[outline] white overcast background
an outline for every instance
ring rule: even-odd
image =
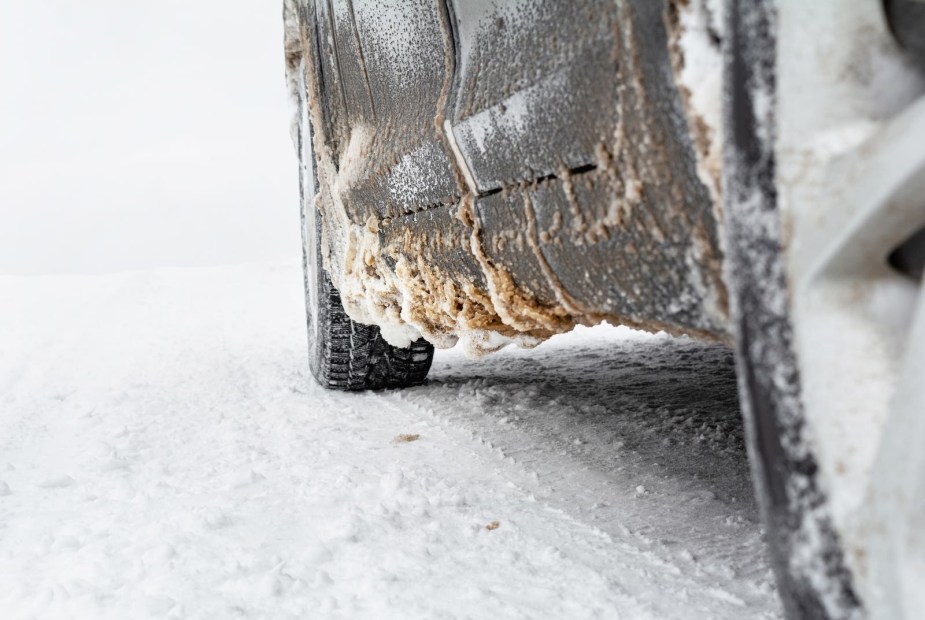
[[[262,0],[160,0],[153,2],[115,0],[1,0],[0,5],[0,274],[96,273],[153,268],[299,260],[297,169],[288,133],[288,107],[282,56],[281,2]]]

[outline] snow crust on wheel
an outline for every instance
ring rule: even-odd
[[[925,543],[920,534],[925,526],[925,385],[925,317],[919,264],[905,271],[891,266],[891,256],[920,257],[921,231],[925,223],[925,86],[921,73],[894,42],[879,2],[852,3],[748,0],[730,5],[726,49],[726,145],[724,171],[727,253],[738,349],[739,379],[757,490],[769,531],[769,541],[785,607],[792,618],[925,618]]]

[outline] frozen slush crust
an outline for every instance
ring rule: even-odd
[[[325,264],[351,318],[362,323],[378,325],[389,343],[405,347],[420,336],[444,349],[461,340],[471,354],[485,353],[511,343],[531,347],[555,334],[603,321],[710,338],[726,338],[727,304],[722,275],[711,98],[679,81],[707,74],[719,59],[706,30],[689,35],[704,18],[701,3],[674,4],[585,2],[558,9],[564,19],[594,12],[599,18],[586,38],[578,37],[530,62],[551,72],[538,78],[547,88],[537,89],[528,83],[515,90],[494,92],[465,78],[479,60],[458,46],[465,39],[484,51],[509,40],[525,40],[551,25],[542,19],[550,10],[494,6],[495,17],[464,25],[448,3],[416,1],[389,10],[405,12],[397,35],[387,15],[376,22],[367,7],[348,12],[291,0],[287,4],[287,53],[291,75],[303,56],[319,184],[314,204],[323,215],[322,245]],[[613,90],[592,131],[576,126],[572,144],[541,112],[579,106],[572,89]],[[533,144],[538,157],[498,162],[520,178],[494,180],[481,162],[495,151],[502,160],[508,151],[490,146],[503,138],[513,150]],[[418,98],[397,99],[400,85],[381,93],[384,85],[413,84]],[[551,144],[557,149],[546,159],[571,158],[569,162],[545,163],[543,150]],[[431,74],[417,70],[428,57],[441,71]],[[583,85],[582,71],[594,76],[594,85]],[[592,67],[573,62],[573,56],[598,63]],[[510,71],[530,74],[529,67],[514,67]]]

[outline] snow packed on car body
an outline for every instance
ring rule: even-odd
[[[305,65],[315,139],[324,261],[349,316],[361,322],[379,325],[388,341],[403,347],[420,336],[442,348],[462,338],[474,351],[493,350],[511,339],[529,346],[580,323],[611,322],[722,338],[726,336],[727,304],[721,269],[718,211],[707,186],[698,178],[695,145],[688,132],[684,103],[674,82],[661,7],[656,4],[607,8],[604,3],[472,3],[410,2],[389,10],[359,3],[307,4],[322,44]],[[301,60],[301,36],[291,35],[291,66]],[[708,144],[715,130],[698,121]]]

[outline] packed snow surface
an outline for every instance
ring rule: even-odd
[[[85,277],[0,277],[0,536],[0,606],[4,618],[288,617],[300,618],[777,618],[780,614],[751,491],[730,354],[724,347],[605,326],[556,337],[533,351],[511,350],[474,362],[455,350],[438,352],[429,384],[407,391],[355,394],[325,392],[307,375],[301,277],[296,266],[252,266],[190,271],[179,270]]]

